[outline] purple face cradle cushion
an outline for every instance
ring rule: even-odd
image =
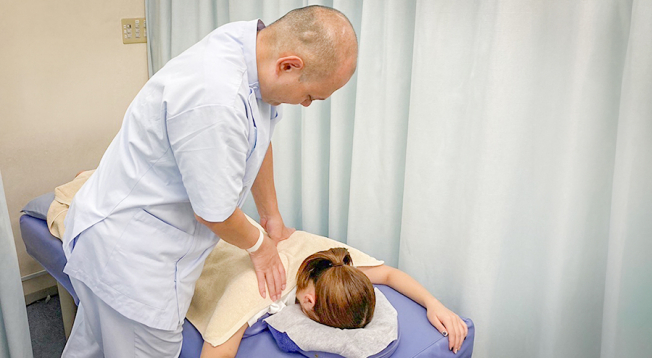
[[[342,356],[327,352],[303,351],[286,333],[278,331],[268,324],[268,328],[278,346],[283,352],[292,353],[298,353],[307,357],[336,358],[342,358]],[[400,327],[397,339],[393,341],[382,351],[369,357],[370,358],[385,358],[390,357],[397,349],[400,339]]]
[[[51,204],[55,196],[54,192],[49,192],[51,193],[44,194],[32,200],[28,203],[25,206],[21,211],[26,214],[39,219],[46,220],[48,211]]]

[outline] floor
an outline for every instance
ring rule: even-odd
[[[43,358],[60,357],[66,342],[58,294],[42,300],[37,301],[27,306],[27,312],[34,358]]]

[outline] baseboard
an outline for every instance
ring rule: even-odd
[[[48,294],[56,294],[57,290],[56,289],[57,282],[50,274],[46,273],[42,274],[38,272],[34,274],[27,275],[22,278],[22,282],[23,294],[25,298],[26,304],[30,304],[40,299],[46,298]]]
[[[54,295],[58,295],[58,291],[57,286],[51,286],[53,287],[48,287],[31,293],[26,295],[25,294],[25,299],[26,305],[28,305],[37,301],[46,298],[49,294],[50,296]]]

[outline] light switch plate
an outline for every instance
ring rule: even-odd
[[[125,18],[121,19],[122,29],[122,38],[124,44],[143,43],[147,43],[147,35],[146,22],[145,18]]]

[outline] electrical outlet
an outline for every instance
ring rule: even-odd
[[[143,43],[147,43],[147,35],[146,22],[145,18],[127,18],[121,19],[122,27],[122,34],[123,44]]]

